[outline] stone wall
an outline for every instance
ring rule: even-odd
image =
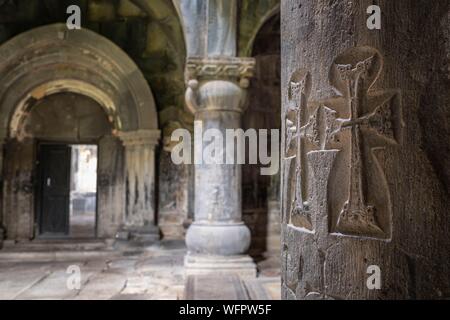
[[[34,182],[35,172],[34,167],[35,147],[33,139],[26,139],[20,142],[13,140],[6,142],[4,149],[3,184],[2,206],[3,220],[3,224],[6,229],[6,235],[7,239],[19,239],[26,240],[33,237],[34,229]]]
[[[60,93],[49,96],[37,101],[33,105],[29,107],[30,110],[24,121],[21,128],[15,128],[19,141],[25,137],[37,139],[78,143],[83,142],[89,143],[97,140],[102,136],[106,134],[111,134],[111,126],[101,106],[91,99],[81,95],[69,93]]]
[[[175,165],[170,158],[170,153],[162,149],[159,154],[159,159],[158,170],[159,174],[158,181],[158,224],[164,237],[174,239],[184,239],[186,230],[193,217],[194,190],[193,181],[193,166],[189,165]]]

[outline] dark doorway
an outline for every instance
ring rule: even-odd
[[[40,144],[38,156],[39,188],[39,195],[37,205],[39,238],[94,238],[96,234],[97,188],[97,145]]]
[[[41,145],[39,152],[40,182],[41,200],[39,204],[39,233],[43,236],[69,236],[69,213],[70,191],[71,148],[67,145]]]

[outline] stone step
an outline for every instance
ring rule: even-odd
[[[89,251],[50,251],[46,252],[32,251],[5,251],[1,250],[0,253],[0,262],[13,262],[17,261],[26,262],[32,262],[55,261],[69,261],[84,260],[90,258],[95,258],[110,257],[114,252],[113,250]]]
[[[191,275],[187,277],[185,291],[185,300],[250,300],[249,296],[242,280],[238,276],[233,274],[227,275]]]
[[[95,239],[91,240],[76,239],[66,240],[56,240],[38,239],[32,241],[22,242],[6,241],[3,243],[3,247],[0,251],[0,261],[19,261],[17,260],[33,261],[74,260],[107,256],[114,252],[108,241]]]
[[[36,252],[59,251],[95,251],[107,249],[110,245],[108,241],[102,240],[76,240],[78,239],[70,240],[47,240],[40,239],[36,240],[24,242],[4,241],[2,251],[23,252]]]
[[[247,278],[242,278],[235,274],[223,275],[212,274],[208,275],[191,275],[187,277],[185,289],[185,300],[281,300],[281,281],[280,277],[262,278],[257,278],[253,279]]]
[[[275,277],[269,278],[247,279],[244,280],[244,284],[247,290],[249,296],[251,300],[281,300],[281,277]]]

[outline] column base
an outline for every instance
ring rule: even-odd
[[[149,246],[158,243],[160,239],[160,232],[159,227],[152,225],[151,226],[139,227],[125,227],[118,231],[115,237],[116,239],[116,244],[123,244],[125,243],[130,245],[139,246]]]
[[[188,253],[185,257],[184,264],[186,277],[192,275],[198,275],[213,274],[217,275],[234,274],[244,278],[256,278],[257,274],[256,265],[251,257],[247,255],[225,256],[204,255],[192,254]]]
[[[196,255],[213,256],[223,256],[227,257],[232,256],[238,256],[247,252],[250,245],[251,237],[249,228],[242,222],[193,222],[186,233],[186,244],[189,252]]]

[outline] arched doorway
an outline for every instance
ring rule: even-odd
[[[96,236],[97,218],[97,182],[98,146],[104,147],[104,137],[111,136],[112,128],[104,112],[99,104],[90,98],[83,95],[67,92],[62,92],[47,96],[35,102],[17,132],[18,139],[9,139],[5,146],[5,191],[7,195],[17,193],[15,172],[23,170],[26,160],[36,160],[30,165],[34,173],[31,179],[33,184],[29,191],[34,192],[34,235],[41,237],[52,237],[91,238]],[[17,224],[17,220],[8,215],[8,224],[11,231],[20,229]],[[13,210],[8,207],[15,204],[10,197],[5,197],[6,208]],[[29,155],[24,154],[24,150],[28,150]]]
[[[159,137],[156,109],[152,93],[144,77],[132,60],[117,46],[105,38],[87,29],[69,31],[64,24],[55,24],[34,29],[17,36],[0,47],[0,77],[3,83],[0,93],[0,143],[3,147],[1,153],[3,189],[1,200],[2,224],[6,231],[7,240],[27,240],[39,235],[39,224],[40,206],[38,192],[43,179],[49,179],[39,175],[37,162],[40,158],[43,144],[66,146],[70,144],[91,143],[98,146],[97,209],[97,236],[103,238],[119,236],[145,241],[157,236],[155,224],[154,169],[155,150]]]

